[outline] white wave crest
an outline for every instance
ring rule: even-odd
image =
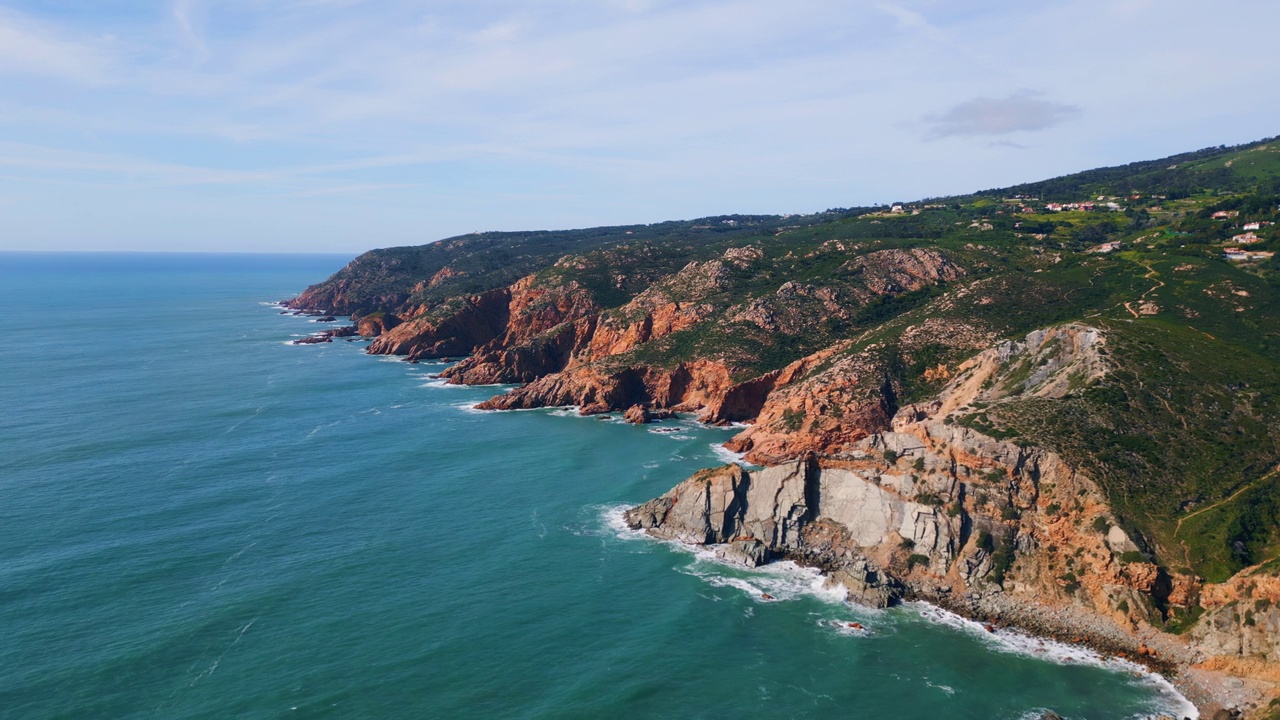
[[[846,604],[847,589],[829,582],[820,570],[802,567],[790,561],[775,562],[752,570],[716,557],[715,546],[690,546],[674,540],[661,540],[626,526],[623,515],[628,506],[616,505],[603,508],[601,516],[605,525],[620,539],[656,541],[693,557],[693,562],[676,570],[698,578],[713,586],[737,588],[759,602],[785,601],[806,597],[841,606],[843,611],[868,620],[865,625],[857,620],[827,618],[817,621],[820,626],[843,635],[862,637],[872,633],[884,618],[883,611]],[[1088,648],[1036,637],[1014,630],[1004,629],[988,632],[984,625],[933,605],[918,602],[905,604],[907,608],[926,621],[948,626],[972,635],[994,650],[1038,658],[1060,664],[1090,665],[1135,676],[1137,681],[1153,690],[1161,698],[1162,706],[1156,713],[1172,713],[1176,717],[1199,718],[1198,711],[1168,680],[1140,665],[1120,658],[1107,658]],[[937,686],[942,692],[954,693],[954,688]]]
[[[628,508],[625,504],[604,507],[601,516],[605,525],[618,537],[625,540],[647,540],[660,543],[692,556],[692,563],[676,569],[682,573],[696,577],[715,587],[730,587],[742,591],[758,602],[774,602],[792,600],[802,597],[815,598],[827,603],[844,605],[848,591],[841,585],[830,583],[820,570],[800,566],[790,561],[773,562],[754,569],[723,560],[716,555],[717,546],[690,546],[674,540],[661,540],[626,525],[623,514]]]
[[[716,442],[709,445],[716,458],[727,464],[737,464],[744,467],[750,466],[745,459],[745,453],[736,453],[724,447],[721,443]]]

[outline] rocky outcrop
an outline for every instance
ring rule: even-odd
[[[1152,613],[1175,602],[1191,602],[1188,595],[1178,599],[1155,565],[1126,562],[1108,547],[1108,527],[1097,528],[1109,511],[1096,485],[1050,452],[999,440],[947,421],[932,403],[900,409],[887,431],[871,434],[836,456],[809,455],[753,472],[736,465],[702,471],[663,495],[625,512],[626,523],[660,538],[713,547],[722,558],[751,565],[783,558],[821,569],[856,602],[880,607],[902,599],[924,599],[985,620],[1016,624],[1071,641],[1088,641],[1105,650],[1151,661],[1189,663],[1201,659],[1178,637],[1161,633],[1149,621]]]
[[[669,410],[653,410],[642,405],[634,405],[624,413],[624,421],[631,424],[645,424],[656,421],[674,418],[676,414]]]
[[[895,351],[907,355],[906,359],[876,344],[851,351],[851,343],[838,344],[785,368],[762,397],[754,415],[729,418],[736,420],[753,420],[752,425],[726,444],[732,451],[746,453],[750,462],[766,465],[811,452],[830,454],[842,452],[869,435],[888,430],[899,403],[904,378],[897,368],[910,363],[912,353],[943,346],[958,354],[969,354],[991,345],[992,332],[975,325],[931,319],[905,330]],[[947,379],[951,373],[946,367],[925,369],[921,380],[927,383]]]
[[[944,559],[951,551],[961,530],[958,520],[946,516],[937,505],[919,503],[896,492],[892,486],[873,483],[851,466],[802,459],[751,473],[735,465],[699,473],[667,494],[625,513],[627,524],[658,536],[696,545],[733,543],[738,549],[727,552],[728,557],[746,555],[753,562],[770,557],[792,558],[825,568],[860,600],[882,607],[901,594],[901,585],[880,570],[882,563],[893,559],[881,549],[912,547]]]
[[[771,294],[762,296],[730,310],[729,319],[734,322],[750,323],[769,333],[797,334],[808,330],[816,316],[831,321],[848,320],[868,305],[883,297],[894,296],[955,280],[965,275],[966,271],[935,250],[916,248],[907,250],[895,249],[872,252],[846,262],[841,270],[857,275],[861,282],[848,288],[791,281],[784,282]]]
[[[367,350],[373,354],[403,354],[411,360],[463,355],[463,360],[441,374],[454,384],[523,384],[520,388],[479,405],[485,409],[511,409],[575,404],[588,412],[623,411],[637,403],[653,410],[696,411],[705,422],[720,424],[761,420],[749,435],[735,441],[757,460],[770,461],[853,441],[885,427],[893,411],[893,389],[884,383],[883,368],[868,367],[866,373],[854,373],[847,362],[841,368],[850,391],[848,414],[822,414],[823,403],[805,403],[783,395],[771,403],[780,390],[806,379],[849,345],[840,342],[778,370],[743,379],[741,368],[753,358],[716,355],[659,363],[634,359],[635,351],[683,331],[714,324],[753,322],[751,307],[724,309],[734,276],[763,260],[763,250],[750,247],[728,249],[720,259],[692,262],[641,291],[620,307],[605,311],[598,306],[593,293],[564,274],[579,268],[568,255],[556,263],[554,272],[527,276],[509,287],[404,311],[398,323],[382,312],[369,315],[360,332],[377,337]],[[871,300],[959,278],[965,271],[937,251],[922,249],[877,251],[848,260],[846,269],[859,280],[849,289],[816,288],[786,280],[760,310],[776,318],[786,315],[785,327],[799,331],[823,315],[845,319]],[[826,420],[795,428],[797,414]],[[458,276],[447,266],[436,273],[447,280]]]
[[[571,358],[594,334],[599,310],[591,293],[574,282],[563,283],[541,280],[536,276],[529,276],[510,286],[504,332],[474,350],[473,354],[441,375],[453,384],[474,384],[526,383],[564,369]]]
[[[1010,624],[1127,656],[1164,671],[1181,670],[1189,683],[1219,682],[1212,673],[1227,673],[1264,686],[1280,678],[1280,578],[1264,567],[1244,571],[1224,585],[1205,584],[1192,575],[1173,574],[1144,559],[1145,540],[1117,524],[1103,493],[1093,480],[1047,449],[998,439],[957,422],[978,406],[1023,394],[1056,398],[1109,374],[1104,333],[1084,325],[1063,325],[1000,344],[949,370],[950,379],[933,400],[899,408],[880,428],[825,454],[810,453],[755,471],[732,465],[700,472],[663,495],[626,512],[626,523],[657,537],[713,547],[722,559],[752,566],[781,558],[823,569],[831,582],[845,586],[852,601],[878,606],[901,599],[923,599],[986,621]],[[1184,636],[1165,632],[1165,619],[1196,613],[1203,607],[1204,615]]]
[[[318,332],[306,337],[292,341],[292,344],[300,345],[331,343],[333,338],[339,338],[352,337],[356,335],[356,326],[344,326]]]
[[[587,363],[628,352],[640,345],[692,327],[711,315],[716,308],[707,300],[728,288],[729,271],[723,261],[692,262],[677,273],[641,293],[623,306],[603,316],[589,344],[576,360],[581,363]]]
[[[524,386],[493,398],[477,406],[481,409],[519,409],[573,405],[600,412],[629,408],[635,405],[643,405],[653,408],[675,410],[695,410],[704,406],[711,397],[719,397],[733,384],[724,365],[711,361],[698,361],[667,369],[645,365],[610,367],[599,364],[582,365],[560,373],[542,377]]]
[[[499,338],[476,350],[474,354],[443,372],[441,376],[453,384],[480,385],[516,383],[529,383],[557,372],[567,365],[573,353],[592,333],[596,320],[594,316],[563,323],[513,347],[506,347]]]
[[[706,318],[713,306],[695,301],[722,289],[726,272],[723,265],[716,261],[690,264],[680,272],[645,291],[617,310],[602,313],[590,292],[574,282],[560,284],[530,276],[511,286],[506,332],[475,350],[474,354],[441,375],[454,384],[526,383],[627,352],[639,345],[689,327]],[[532,390],[527,397],[531,400],[546,394],[545,388]],[[591,392],[586,387],[572,394],[583,397]],[[570,375],[559,383],[580,376]]]
[[[386,333],[393,328],[400,324],[400,320],[394,315],[381,311],[358,317],[356,324],[357,332],[362,337],[377,337]]]
[[[408,355],[410,360],[469,354],[475,347],[489,342],[506,331],[509,317],[510,290],[504,288],[458,299],[424,311],[390,329],[375,339],[368,349],[369,354],[390,355]]]

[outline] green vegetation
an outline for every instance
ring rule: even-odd
[[[908,571],[918,565],[922,565],[928,567],[930,563],[930,558],[926,555],[912,553],[907,560]]]
[[[998,584],[1002,584],[1007,573],[1012,566],[1015,556],[1015,550],[1013,532],[1009,531],[994,547],[992,551],[993,567],[991,577]]]
[[[1181,634],[1192,628],[1204,613],[1204,608],[1197,605],[1187,609],[1171,606],[1168,610],[1168,616],[1164,623],[1164,630],[1176,634]]]

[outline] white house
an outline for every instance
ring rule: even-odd
[[[1255,260],[1266,260],[1272,258],[1275,253],[1266,251],[1247,251],[1236,248],[1229,248],[1224,251],[1224,257],[1229,261],[1237,262]]]

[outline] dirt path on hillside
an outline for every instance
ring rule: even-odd
[[[1166,286],[1166,283],[1158,278],[1159,273],[1152,267],[1150,263],[1140,263],[1149,271],[1142,277],[1145,279],[1155,279],[1156,284],[1147,290],[1134,301],[1127,301],[1123,303],[1124,308],[1135,318],[1140,318],[1140,313],[1132,308],[1132,303],[1142,303],[1150,293]]]
[[[1174,537],[1177,537],[1184,521],[1230,502],[1246,491],[1252,488],[1259,483],[1275,475],[1280,472],[1280,467],[1279,467],[1254,481],[1250,482],[1227,498],[1195,511],[1186,515],[1178,520],[1175,530]]]

